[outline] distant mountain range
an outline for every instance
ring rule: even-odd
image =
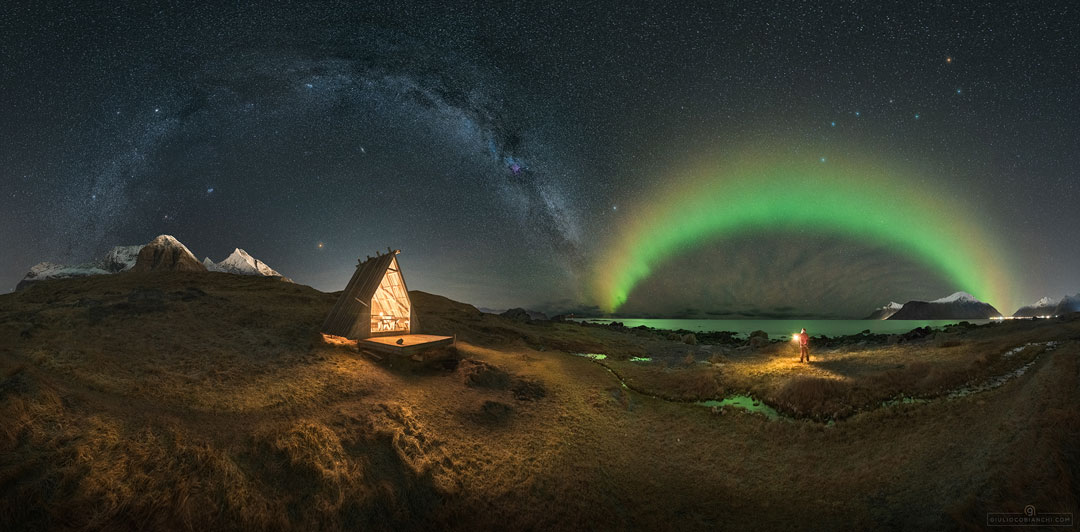
[[[887,319],[893,315],[903,307],[901,303],[891,302],[890,303],[877,309],[864,319],[869,320],[883,320]]]
[[[885,306],[875,310],[867,319],[913,320],[966,319],[987,319],[1002,316],[993,306],[979,300],[967,292],[957,292],[946,297],[931,301],[909,301],[902,305],[892,302]]]
[[[241,249],[236,248],[231,255],[217,264],[207,258],[201,263],[190,250],[176,238],[169,235],[161,235],[144,245],[116,246],[96,261],[75,265],[67,265],[45,262],[34,265],[18,284],[15,290],[21,290],[37,282],[45,280],[112,274],[130,271],[206,271],[223,272],[244,275],[258,275],[278,278],[284,281],[293,282]]]
[[[225,259],[219,262],[215,263],[208,257],[204,258],[203,265],[209,271],[231,273],[243,275],[256,275],[281,278],[282,280],[291,281],[264,263],[253,257],[244,250],[236,247],[233,252]]]
[[[1073,296],[1065,296],[1057,300],[1052,299],[1048,297],[1044,297],[1032,304],[1021,307],[1017,311],[1013,313],[1013,317],[1057,316],[1074,312],[1080,312],[1080,293]]]

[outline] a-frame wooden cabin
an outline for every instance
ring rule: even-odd
[[[324,322],[322,328],[323,333],[358,341],[362,347],[383,351],[410,353],[432,346],[453,343],[452,337],[413,334],[418,328],[418,321],[397,258],[400,251],[388,249],[388,254],[379,254],[359,262],[354,274]]]

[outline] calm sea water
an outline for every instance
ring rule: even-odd
[[[928,326],[938,328],[961,321],[967,321],[974,324],[985,324],[992,320],[796,320],[724,320],[702,319],[629,319],[581,319],[577,320],[598,323],[621,322],[628,327],[636,327],[642,325],[654,328],[673,330],[684,329],[692,331],[734,331],[745,337],[754,330],[763,330],[772,338],[790,338],[791,334],[805,327],[809,335],[814,336],[822,335],[833,336],[855,334],[868,329],[873,333],[890,334],[907,332],[918,327]]]

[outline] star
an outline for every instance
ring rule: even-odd
[[[208,189],[207,187],[207,194],[212,194],[214,192],[214,188],[213,187],[209,187]]]
[[[920,118],[920,114],[919,113],[915,113],[914,117],[917,121]]]
[[[950,56],[949,56],[947,57],[946,58],[946,63],[951,64],[953,60],[954,59]]]
[[[319,250],[321,250],[325,248],[325,246],[324,242],[320,241],[318,243],[317,241],[316,248]]]
[[[159,113],[160,112],[160,108],[155,108],[154,111],[155,113]]]
[[[962,89],[958,88],[957,90],[956,88],[956,94],[960,94],[962,93]]]
[[[830,127],[834,127],[836,126],[836,122],[834,121],[832,121],[830,125],[832,126]]]
[[[826,161],[826,157],[820,157],[819,161],[821,162],[819,163],[825,163]]]
[[[617,205],[613,205],[612,208],[613,211],[617,211],[618,207]]]
[[[861,115],[862,114],[858,111],[857,111],[854,113],[856,117],[860,117]]]

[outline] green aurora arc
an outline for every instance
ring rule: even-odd
[[[880,168],[830,164],[746,164],[696,174],[710,178],[684,181],[672,188],[670,180],[664,184],[669,193],[635,211],[617,243],[601,258],[594,283],[601,308],[613,313],[629,298],[636,285],[650,275],[655,267],[668,259],[723,237],[759,230],[777,230],[840,236],[874,244],[884,244],[934,269],[956,287],[1002,309],[1014,308],[1009,292],[1007,257],[992,231],[975,223],[971,214],[954,201],[947,201],[946,190],[930,190],[915,180],[902,180]]]

